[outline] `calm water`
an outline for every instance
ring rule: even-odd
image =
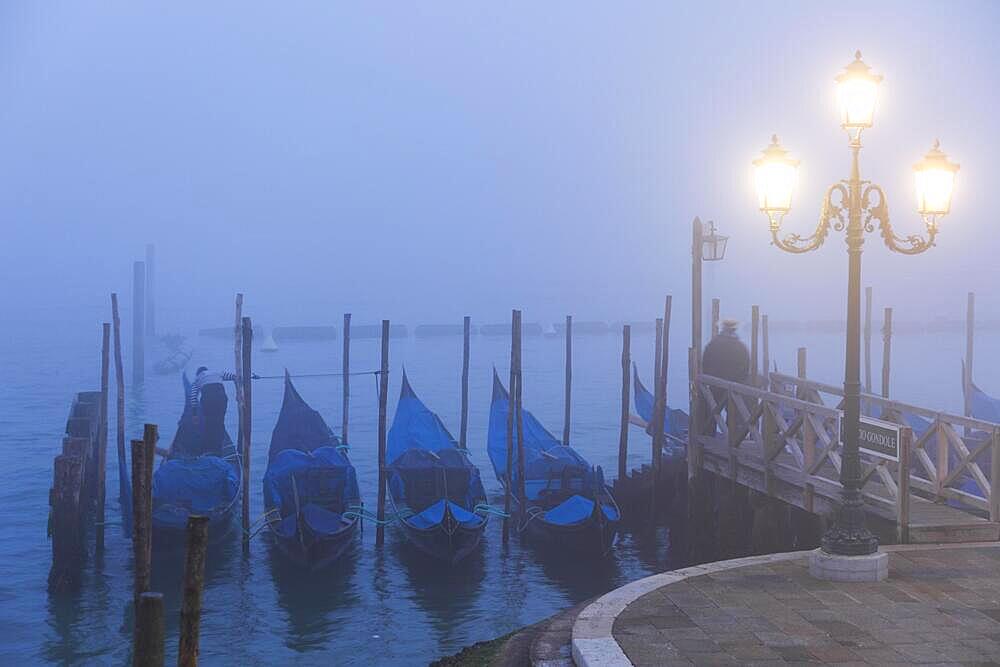
[[[249,559],[243,559],[237,535],[210,551],[201,640],[204,664],[422,664],[472,643],[501,635],[636,578],[672,567],[668,533],[644,537],[625,534],[609,560],[556,559],[513,542],[505,553],[500,546],[500,521],[493,521],[477,555],[449,570],[414,553],[391,526],[383,552],[374,549],[374,527],[368,524],[356,550],[340,567],[311,578],[287,566],[262,538],[254,538]],[[5,461],[0,474],[0,628],[0,663],[126,664],[130,641],[131,544],[121,532],[112,422],[109,454],[107,547],[103,561],[88,561],[81,592],[70,600],[51,599],[45,591],[51,548],[46,536],[47,499],[52,465],[73,393],[99,385],[99,325],[92,328],[33,327],[8,330],[0,359],[6,382],[0,402],[0,423]],[[574,343],[573,444],[594,463],[614,475],[618,434],[620,337],[578,337]],[[893,394],[898,398],[951,410],[961,410],[959,361],[965,345],[961,335],[898,336],[893,343]],[[460,400],[461,339],[393,340],[391,352],[390,420],[404,363],[415,390],[457,435]],[[507,368],[507,340],[475,336],[472,350],[469,447],[495,502],[502,502],[485,450],[492,367]],[[524,341],[525,405],[555,432],[562,433],[562,339],[529,338]],[[352,384],[351,445],[366,505],[375,507],[377,402],[373,378],[355,377]],[[164,441],[172,437],[182,400],[179,377],[152,376],[127,399],[127,438],[137,437],[145,420],[159,424]],[[840,337],[802,334],[774,335],[771,353],[783,371],[793,371],[795,346],[808,345],[810,376],[834,382],[843,374]],[[280,404],[282,384],[278,379],[255,382],[251,496],[253,517],[263,512],[260,484],[270,435]],[[286,343],[278,353],[255,353],[255,370],[262,375],[279,375],[285,366],[294,374],[339,369],[340,341],[324,343]],[[166,594],[168,656],[176,654],[182,554],[175,552],[155,556],[153,589]],[[303,396],[340,430],[340,378],[302,378],[296,382]],[[673,404],[686,405],[686,343],[679,334],[671,352],[670,389]],[[232,348],[228,341],[198,338],[193,363],[232,368]],[[997,394],[992,382],[997,337],[982,336],[977,343],[977,376],[984,388]],[[355,341],[351,351],[354,371],[378,368],[378,341]],[[633,336],[633,355],[649,383],[653,337]],[[648,437],[632,428],[630,465],[640,465],[648,455]],[[880,356],[875,354],[875,378],[879,378]],[[230,429],[236,419],[231,401]]]

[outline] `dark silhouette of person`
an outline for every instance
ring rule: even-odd
[[[706,345],[702,357],[701,373],[729,381],[745,384],[749,383],[750,365],[749,351],[746,346],[738,337],[736,320],[723,320],[720,332]],[[702,397],[703,433],[710,435],[716,433],[716,425],[707,402]],[[712,393],[717,404],[725,399],[725,391],[719,388],[713,388]]]
[[[192,384],[188,399],[195,417],[195,423],[199,425],[200,452],[220,456],[226,441],[225,418],[228,400],[223,381],[236,382],[237,376],[231,371],[215,372],[201,365],[197,370],[196,378]]]

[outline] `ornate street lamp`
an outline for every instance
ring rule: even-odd
[[[799,161],[790,159],[775,135],[760,158],[753,162],[759,209],[768,216],[773,244],[782,250],[793,253],[804,253],[820,248],[831,230],[846,231],[849,265],[842,467],[840,473],[842,504],[834,524],[822,538],[822,551],[838,556],[858,556],[876,553],[879,541],[865,527],[859,451],[860,409],[860,352],[861,254],[866,232],[873,232],[877,224],[880,235],[890,250],[911,255],[927,251],[934,243],[940,218],[949,212],[955,176],[959,166],[948,161],[937,142],[923,160],[914,166],[918,211],[925,224],[927,235],[898,236],[890,224],[886,196],[880,186],[861,179],[858,162],[862,131],[872,126],[878,98],[878,85],[882,77],[873,74],[857,52],[855,58],[836,79],[841,125],[848,133],[852,159],[850,177],[829,187],[823,199],[818,226],[808,238],[795,234],[779,235],[783,219],[790,209]]]

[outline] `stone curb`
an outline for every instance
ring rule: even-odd
[[[810,551],[801,551],[742,558],[699,565],[650,576],[627,584],[602,596],[581,611],[574,624],[572,632],[572,656],[577,667],[628,667],[632,665],[613,637],[612,631],[614,622],[626,606],[640,597],[661,587],[692,577],[748,566],[774,563],[805,557]]]
[[[629,583],[602,596],[583,609],[577,617],[572,630],[572,657],[577,667],[631,667],[632,665],[613,636],[613,623],[626,607],[640,597],[659,588],[688,578],[742,567],[774,563],[808,557],[813,550],[756,556],[709,563],[654,575]],[[969,548],[1000,547],[1000,542],[981,542],[977,543],[947,544],[893,545],[879,548],[885,552],[906,552]]]

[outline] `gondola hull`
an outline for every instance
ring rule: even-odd
[[[405,520],[399,522],[403,533],[408,541],[421,552],[435,559],[451,564],[455,564],[463,560],[475,550],[481,541],[485,526],[485,521],[481,526],[474,528],[469,528],[457,526],[450,530],[441,524],[428,528],[420,528],[410,525]]]
[[[299,538],[299,533],[290,537],[280,535],[272,530],[275,544],[282,553],[296,566],[315,571],[328,567],[355,546],[358,533],[357,527],[358,523],[356,520],[337,533],[326,535],[309,535],[310,531],[300,528],[302,539]]]

